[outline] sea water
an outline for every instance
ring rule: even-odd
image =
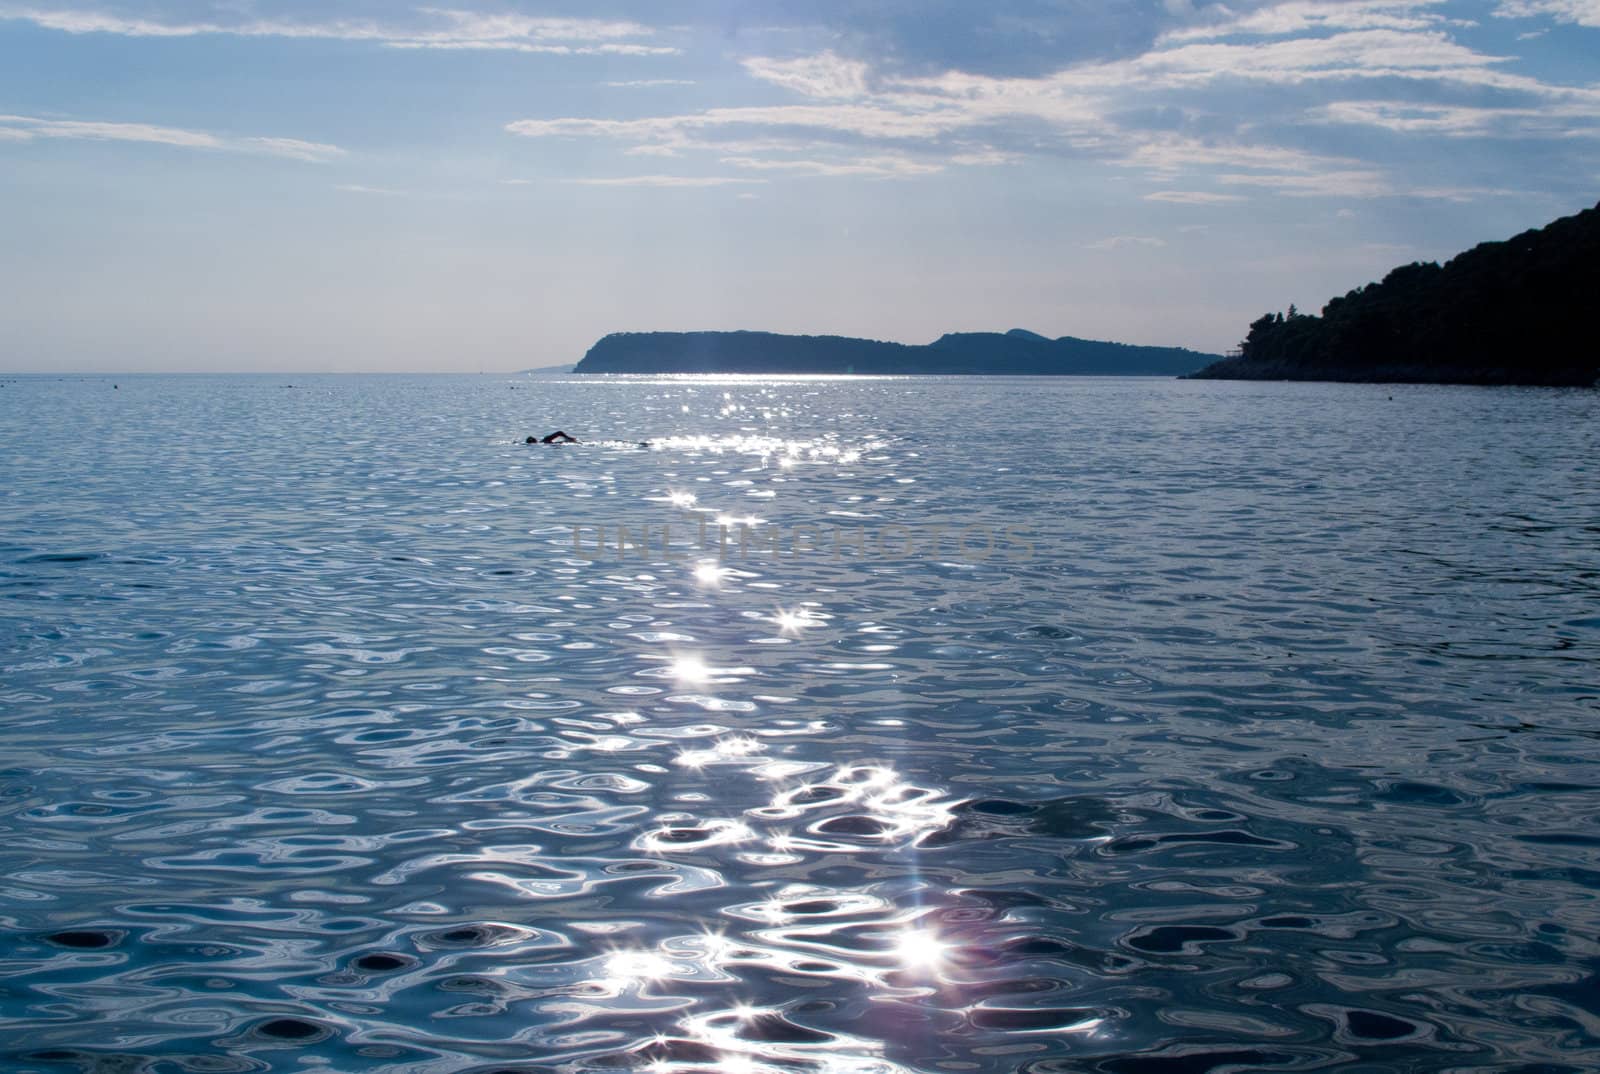
[[[884,1071],[1592,1070],[1600,1048],[1600,469],[1600,394],[1578,391],[1107,379],[296,377],[9,377],[0,390],[0,1067],[9,1072]],[[521,441],[559,428],[595,444],[546,448]]]

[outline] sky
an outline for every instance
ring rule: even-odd
[[[1296,304],[1305,312],[1408,261],[1442,259],[1600,201],[1600,0],[721,0],[576,2],[144,0],[0,3],[0,371],[506,371],[574,361],[609,331],[752,329],[927,342],[945,332],[1011,329],[1223,352],[1264,312]]]

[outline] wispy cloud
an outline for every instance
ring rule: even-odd
[[[1426,200],[1442,200],[1458,202],[1475,202],[1485,198],[1525,196],[1527,192],[1523,190],[1489,187],[1433,187],[1431,188],[1417,188],[1406,192],[1406,196]]]
[[[336,146],[295,139],[267,137],[248,137],[238,140],[233,147],[246,151],[259,152],[311,162],[322,162],[346,155],[346,151]]]
[[[1291,172],[1319,172],[1356,163],[1348,158],[1325,156],[1290,147],[1243,143],[1229,139],[1204,139],[1190,136],[1160,133],[1137,138],[1129,149],[1116,159],[1117,163],[1165,174],[1174,174],[1190,170],[1214,167],[1245,168],[1268,171]]]
[[[422,7],[408,13],[409,17],[389,20],[368,19],[216,18],[205,20],[184,20],[129,16],[93,9],[56,9],[0,4],[0,19],[26,21],[40,27],[75,34],[111,34],[124,36],[176,38],[212,35],[364,41],[395,48],[503,50],[562,55],[606,54],[617,55],[658,55],[678,52],[675,47],[644,43],[654,31],[634,21],[573,17],[549,17]]]
[[[953,153],[949,158],[949,163],[962,166],[998,166],[1018,163],[1025,158],[1022,153],[1007,151],[981,145],[970,150]]]
[[[675,156],[710,154],[737,167],[781,174],[852,177],[932,175],[958,163],[1008,163],[1041,155],[1088,158],[1150,172],[1168,181],[1191,174],[1291,196],[1370,197],[1403,190],[1379,162],[1309,151],[1314,126],[1360,126],[1422,136],[1566,138],[1600,128],[1600,85],[1551,82],[1514,70],[1514,58],[1483,51],[1457,38],[1460,21],[1447,16],[1444,0],[1289,0],[1238,13],[1214,4],[1201,12],[1181,0],[1168,8],[1190,20],[1136,56],[1074,63],[1044,75],[1011,78],[953,70],[931,75],[895,74],[833,51],[795,57],[755,56],[740,61],[750,78],[793,94],[793,103],[734,105],[646,117],[567,116],[522,119],[507,126],[519,136],[610,139],[628,154]],[[1239,195],[1171,191],[1150,199],[1218,204]],[[1142,123],[1140,116],[1179,116],[1180,122]],[[1243,112],[1236,99],[1251,93],[1257,107]],[[1229,102],[1207,110],[1205,93]],[[890,156],[907,163],[886,169]]]
[[[891,105],[844,104],[840,105],[792,105],[721,107],[690,114],[630,119],[581,118],[529,119],[508,123],[507,130],[527,137],[562,136],[604,137],[662,145],[695,145],[692,135],[705,132],[743,128],[749,130],[825,132],[883,139],[930,139],[976,121],[956,107],[916,114]]]
[[[1502,0],[1494,12],[1495,17],[1508,18],[1549,17],[1561,22],[1591,27],[1600,27],[1600,0]]]
[[[1547,103],[1540,107],[1482,107],[1467,105],[1441,105],[1405,101],[1363,100],[1332,102],[1311,112],[1308,118],[1321,123],[1371,126],[1399,133],[1424,133],[1458,137],[1472,137],[1490,134],[1524,137],[1565,137],[1600,134],[1600,111],[1582,104]]]
[[[1127,247],[1139,247],[1159,248],[1167,246],[1166,241],[1157,237],[1136,235],[1117,235],[1086,244],[1083,248],[1092,250],[1109,251]]]
[[[405,192],[395,189],[378,187],[356,184],[337,184],[334,189],[341,192],[359,194],[390,196],[401,196]]]
[[[756,57],[743,60],[744,69],[754,77],[811,98],[830,99],[849,99],[863,96],[868,90],[868,67],[863,61],[842,58],[829,50],[820,54],[790,59]]]
[[[763,179],[721,176],[693,176],[649,174],[643,175],[612,177],[589,177],[568,179],[567,182],[582,185],[602,187],[641,187],[672,188],[709,187],[765,183]]]
[[[1186,205],[1208,205],[1232,203],[1244,200],[1243,196],[1213,192],[1174,190],[1163,190],[1146,194],[1143,199],[1147,201]]]
[[[1550,163],[1569,158],[1600,131],[1600,84],[1529,75],[1507,27],[1490,48],[1485,27],[1468,32],[1455,0],[1232,0],[1228,3],[1164,0],[1166,14],[1119,52],[1067,46],[1060,17],[998,9],[975,20],[1060,47],[1058,65],[1015,75],[1019,65],[932,66],[926,54],[909,63],[891,49],[864,50],[848,30],[855,20],[907,28],[907,20],[869,13],[839,20],[822,51],[747,55],[737,60],[751,94],[720,99],[714,107],[642,116],[617,95],[596,94],[606,105],[518,119],[505,128],[522,137],[606,140],[620,155],[681,160],[689,173],[727,169],[770,178],[890,179],[934,176],[961,165],[1002,166],[1032,159],[1075,159],[1142,171],[1169,188],[1144,195],[1147,201],[1194,205],[1225,204],[1253,191],[1296,197],[1373,197],[1415,189],[1418,153],[1393,154],[1394,138],[1357,138],[1355,127],[1402,136],[1446,156],[1445,145],[1468,139],[1544,139]],[[208,4],[204,14],[128,14],[130,6],[88,0],[80,7],[0,0],[0,17],[66,33],[177,39],[207,35],[363,42],[400,49],[490,50],[575,55],[649,55],[676,52],[690,29],[655,27],[625,16],[564,17],[451,7],[393,7],[381,14],[306,13],[257,16],[251,3]],[[126,125],[116,134],[0,123],[0,138],[13,142],[39,137],[117,138],[319,161],[340,154],[338,148],[288,139],[227,138],[194,131]],[[1600,0],[1493,0],[1493,15],[1600,26]],[[709,185],[706,176],[597,176],[594,185]],[[694,78],[643,78],[602,82],[616,89],[695,85]],[[1484,175],[1462,176],[1459,190],[1488,189]],[[753,34],[746,41],[821,39]]]
[[[201,131],[139,123],[70,120],[13,115],[0,115],[0,138],[15,141],[47,139],[134,142],[193,149],[261,154],[317,163],[324,162],[346,155],[346,151],[337,146],[288,138],[264,137],[231,138]]]
[[[1214,180],[1222,184],[1262,188],[1284,196],[1299,197],[1369,198],[1387,196],[1400,192],[1384,172],[1370,169],[1353,169],[1340,171],[1327,171],[1308,174],[1268,173],[1236,173],[1216,175]]]
[[[1198,15],[1195,24],[1168,32],[1160,39],[1164,43],[1204,40],[1235,36],[1285,36],[1332,30],[1368,30],[1377,29],[1401,31],[1427,30],[1453,22],[1432,10],[1440,7],[1446,0],[1291,0],[1246,13],[1236,13],[1224,5],[1217,5]]]
[[[903,178],[934,173],[942,170],[942,165],[914,160],[903,156],[875,156],[843,161],[800,159],[740,157],[723,157],[720,162],[739,168],[785,172],[798,175],[827,176],[861,176],[879,178]]]

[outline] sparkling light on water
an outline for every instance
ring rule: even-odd
[[[903,931],[895,941],[895,953],[904,967],[909,970],[930,974],[935,974],[943,967],[950,947],[931,930],[924,928],[911,928]]]
[[[1335,1070],[1356,1060],[1402,1070],[1571,1068],[1594,1048],[1580,999],[1592,962],[1579,867],[1593,854],[1594,648],[1594,393],[1117,380],[726,381],[659,378],[497,382],[496,378],[321,378],[288,392],[281,378],[16,378],[0,377],[6,543],[0,549],[0,918],[0,1052],[29,1069],[145,1070],[201,1055],[219,1069],[664,1071],[673,1074],[1002,1074],[1156,1067]],[[836,522],[861,529],[992,522],[994,553],[980,562],[945,537],[937,554],[738,554],[739,525],[783,535]],[[537,453],[517,444],[533,390],[585,446]],[[974,411],[1005,419],[981,444],[960,434]],[[1012,521],[1032,536],[1025,550],[1001,535]]]
[[[673,678],[683,683],[696,684],[707,682],[712,677],[712,671],[699,656],[685,654],[675,657],[671,665],[671,673]]]

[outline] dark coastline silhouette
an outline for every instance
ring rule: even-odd
[[[1600,288],[1600,205],[1505,241],[1480,244],[1445,263],[1414,263],[1393,269],[1384,279],[1330,300],[1317,317],[1299,314],[1292,305],[1286,313],[1269,314],[1252,323],[1238,353],[1193,374],[1195,378],[1593,387],[1600,378],[1600,353],[1593,344],[1592,303]]]
[[[1194,372],[1220,356],[1172,347],[1147,347],[1066,337],[1051,339],[1018,328],[1006,333],[951,333],[923,346],[836,336],[811,336],[742,331],[614,333],[599,340],[576,366],[575,373],[755,373],[1003,375],[1131,375],[1176,376]]]

